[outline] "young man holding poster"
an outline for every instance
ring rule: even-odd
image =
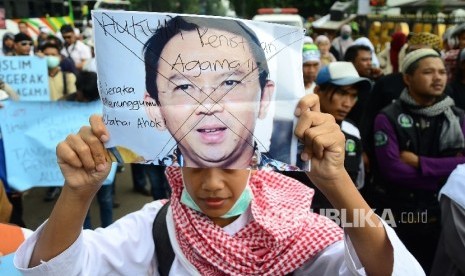
[[[295,133],[305,144],[303,158],[312,160],[312,171],[307,174],[336,208],[346,210],[351,214],[355,211],[366,212],[366,224],[342,229],[327,219],[310,212],[310,204],[313,191],[300,183],[271,171],[227,170],[216,168],[190,168],[168,167],[168,175],[173,192],[166,216],[167,233],[175,256],[169,270],[169,275],[285,275],[292,272],[296,275],[382,275],[394,274],[424,275],[416,261],[400,242],[392,229],[375,215],[358,192],[344,168],[344,136],[331,115],[320,113],[317,95],[308,95],[298,103],[296,114],[299,118]],[[57,155],[65,180],[64,188],[48,221],[37,230],[35,234],[22,245],[16,254],[15,265],[26,275],[40,275],[44,273],[52,275],[101,275],[114,274],[159,275],[157,269],[159,263],[152,236],[163,232],[152,229],[154,219],[164,202],[156,201],[147,205],[141,210],[124,217],[105,229],[82,231],[82,224],[93,197],[109,172],[108,154],[103,144],[110,137],[100,116],[90,118],[91,127],[83,127],[77,135],[71,135],[57,147]],[[358,223],[350,214],[347,222]]]
[[[56,147],[59,164],[66,181],[63,190],[49,219],[17,252],[15,264],[26,275],[52,274],[59,275],[105,275],[109,274],[130,275],[159,275],[159,264],[169,265],[162,275],[283,275],[339,275],[360,274],[381,275],[396,274],[423,275],[422,269],[400,242],[392,229],[373,213],[356,189],[344,168],[344,136],[331,115],[321,113],[317,95],[308,95],[300,101],[295,111],[298,120],[295,133],[304,144],[303,159],[312,161],[312,171],[307,174],[337,209],[365,212],[366,224],[361,227],[348,227],[344,231],[329,220],[309,212],[313,190],[294,180],[270,171],[219,169],[216,162],[202,168],[169,167],[167,174],[173,190],[169,206],[162,201],[156,201],[145,206],[142,210],[126,216],[108,227],[94,231],[82,230],[82,224],[93,197],[109,171],[109,157],[103,143],[110,138],[101,116],[90,117],[91,127],[83,127],[77,135],[70,135]],[[172,90],[159,90],[159,97],[154,99],[162,103],[174,97],[185,97],[184,91],[190,89],[197,90],[196,100],[201,97],[200,89],[182,76],[170,76]],[[237,73],[228,75],[219,83],[210,84],[211,78],[202,79],[202,89],[233,85],[247,86],[242,83],[250,79]],[[211,123],[197,131],[198,136],[207,135],[208,140],[216,142],[224,128]],[[165,241],[169,241],[173,256],[171,263],[159,262],[171,250],[167,247],[156,253],[154,240],[166,233]],[[260,113],[260,86],[254,86],[254,96],[242,95],[247,100],[256,100],[254,116]],[[161,219],[167,223],[163,228],[154,227],[154,219],[164,204],[166,213]],[[192,151],[203,156],[204,141],[189,144]],[[160,108],[167,125],[176,123],[176,116]],[[201,105],[203,112],[213,112],[215,103],[209,101],[209,106]],[[209,54],[198,51],[196,59],[208,59]],[[193,35],[191,31],[182,33],[185,38]],[[349,214],[348,222],[354,222],[355,217]],[[216,24],[215,30],[222,30],[221,24]],[[249,167],[247,163],[239,163],[235,165]],[[244,116],[243,121],[255,119]],[[236,95],[229,95],[231,102]],[[229,154],[225,149],[220,154]],[[240,21],[230,21],[233,25]]]

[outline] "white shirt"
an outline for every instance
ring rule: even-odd
[[[87,60],[91,58],[92,58],[90,46],[85,45],[82,41],[78,40],[73,44],[66,47],[66,46],[61,50],[61,54],[65,56],[66,57],[71,57],[76,65],[81,63],[83,60]]]
[[[145,205],[141,210],[125,216],[106,228],[99,228],[94,231],[90,230],[83,230],[77,240],[67,249],[56,257],[33,268],[27,268],[29,262],[38,237],[43,229],[44,223],[39,227],[33,235],[24,242],[16,252],[14,264],[24,275],[55,275],[59,276],[86,275],[159,275],[157,269],[157,259],[154,252],[154,243],[152,235],[152,229],[154,218],[162,205],[159,200]],[[366,275],[364,270],[346,233],[343,241],[336,242],[323,250],[314,258],[305,263],[302,267],[295,271],[293,275]],[[393,275],[425,275],[421,267],[401,242],[392,228],[383,222],[389,239],[394,250],[394,262]],[[166,217],[169,236],[175,254],[175,258],[169,275],[200,275],[193,265],[189,263],[179,247],[174,232],[174,223],[170,208]],[[232,223],[222,229],[232,235],[240,230],[252,219],[250,211],[245,213]]]
[[[316,86],[316,83],[314,82],[313,81],[309,88],[305,88],[305,95],[312,94],[314,93],[314,90]]]
[[[453,200],[463,208],[465,208],[465,164],[461,164],[456,167],[449,177],[446,183],[440,191],[439,197],[444,194]]]
[[[97,73],[97,67],[96,58],[94,57],[85,62],[83,66],[83,71],[86,71],[93,72]]]

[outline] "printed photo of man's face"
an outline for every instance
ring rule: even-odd
[[[95,28],[94,32],[99,91],[103,107],[102,117],[111,137],[105,146],[112,154],[112,159],[122,163],[141,163],[198,168],[296,170],[297,141],[293,133],[294,111],[303,90],[301,57],[303,34],[301,28],[239,19],[208,16],[139,12],[113,11],[95,11],[92,16]]]
[[[161,52],[156,75],[156,82],[158,102],[147,92],[144,100],[157,102],[156,106],[147,107],[148,118],[158,123],[160,129],[169,131],[176,141],[183,158],[185,167],[203,167],[244,168],[249,167],[254,151],[254,130],[257,119],[265,118],[275,86],[270,80],[260,85],[258,66],[249,42],[237,34],[222,30],[209,28],[201,28],[197,30],[180,32],[168,41]]]

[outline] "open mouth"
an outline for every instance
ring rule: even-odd
[[[199,133],[201,143],[202,142],[208,144],[217,144],[223,142],[226,137],[226,133],[227,127],[221,126],[213,126],[209,127],[204,127],[197,129],[197,133]]]
[[[224,127],[219,127],[221,128],[213,128],[203,129],[199,129],[196,131],[203,133],[213,133],[221,131],[224,131],[228,128]]]

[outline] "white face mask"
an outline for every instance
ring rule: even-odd
[[[51,69],[58,67],[60,62],[60,58],[55,56],[47,56],[46,59],[48,68]]]
[[[250,171],[245,188],[231,209],[226,213],[219,217],[224,218],[228,218],[238,216],[242,214],[246,211],[250,204],[253,198],[253,194],[251,189],[249,185],[250,176],[252,171]],[[201,213],[203,213],[199,206],[195,202],[184,186],[181,196],[181,203],[192,209]],[[184,177],[182,174],[183,180],[184,184]]]

